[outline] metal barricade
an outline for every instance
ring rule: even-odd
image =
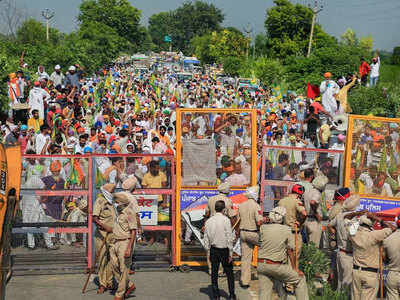
[[[320,172],[324,173],[328,177],[329,181],[323,199],[325,209],[330,207],[334,190],[343,185],[344,163],[344,150],[333,150],[310,148],[303,148],[279,146],[263,146],[260,182],[260,204],[265,214],[269,212],[279,200],[288,194],[295,183],[301,181],[299,174],[306,169],[313,169],[315,176]],[[280,163],[286,157],[286,166],[282,167]],[[290,172],[284,172],[287,168]]]
[[[93,158],[84,155],[74,156],[52,155],[23,155],[22,160],[23,168],[21,182],[21,200],[17,209],[16,220],[12,230],[12,254],[14,258],[14,270],[23,273],[35,270],[47,273],[59,270],[66,272],[75,272],[84,268],[92,266],[92,261],[87,259],[93,251],[92,244],[87,242],[87,237],[92,235],[92,219],[90,213],[92,209],[92,170],[90,166]]]
[[[116,183],[116,192],[121,191],[121,186],[123,179],[134,175],[138,182],[134,193],[137,197],[140,213],[141,222],[144,233],[143,240],[137,243],[134,256],[137,267],[147,267],[151,268],[166,267],[176,264],[175,245],[175,183],[175,160],[173,155],[151,154],[112,154],[108,155],[98,154],[93,154],[92,168],[94,173],[93,188],[94,195],[101,193],[100,188],[104,183]],[[156,166],[158,175],[151,174],[151,170],[152,166]],[[108,172],[115,166],[118,172]],[[120,166],[124,166],[119,175]]]
[[[21,185],[21,199],[12,233],[12,254],[14,258],[14,270],[18,273],[25,274],[29,271],[74,273],[93,266],[95,254],[94,235],[96,228],[93,222],[93,210],[101,185],[114,180],[117,186],[116,191],[120,191],[123,178],[130,176],[136,176],[140,185],[142,181],[136,167],[139,162],[143,172],[142,176],[149,174],[149,165],[153,159],[163,163],[167,184],[161,188],[152,187],[151,177],[147,187],[140,187],[134,191],[140,207],[140,214],[145,236],[159,238],[160,233],[168,245],[161,250],[153,245],[153,249],[138,243],[135,253],[135,258],[139,265],[155,267],[174,265],[176,261],[175,250],[175,184],[175,160],[173,155],[129,154],[106,155],[95,154],[70,156],[62,155],[24,155]],[[113,178],[104,176],[105,167],[114,165],[115,161],[119,161],[119,170],[124,175]],[[164,205],[163,209],[159,209],[159,204]],[[160,214],[165,217],[160,219]]]

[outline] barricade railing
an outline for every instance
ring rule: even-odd
[[[267,213],[275,206],[276,202],[288,194],[295,183],[302,181],[301,172],[308,168],[313,169],[315,177],[320,172],[327,176],[329,180],[326,191],[324,194],[324,201],[323,206],[329,206],[333,196],[333,191],[343,185],[344,150],[336,150],[312,148],[305,148],[282,146],[263,145],[262,160],[260,179],[260,204],[264,212]],[[281,154],[286,155],[286,162],[284,168],[279,161],[284,159]],[[298,170],[292,170],[296,168],[296,163]]]
[[[144,232],[164,231],[168,233],[170,242],[167,251],[171,254],[169,258],[171,264],[175,264],[176,260],[175,251],[175,190],[175,160],[173,155],[133,154],[114,154],[110,155],[96,154],[89,155],[23,155],[23,170],[21,184],[21,193],[22,197],[17,213],[16,221],[13,225],[13,255],[23,257],[53,255],[55,259],[60,254],[73,253],[90,268],[94,261],[94,233],[96,228],[93,222],[93,210],[97,196],[101,192],[99,188],[110,180],[102,178],[102,165],[98,163],[113,165],[112,160],[120,160],[119,169],[124,176],[117,176],[117,191],[121,190],[122,179],[131,176],[135,176],[141,184],[140,174],[134,172],[136,163],[140,162],[142,169],[142,176],[149,172],[149,165],[152,160],[163,161],[163,170],[169,168],[166,173],[167,184],[159,188],[151,187],[152,181],[148,188],[140,186],[133,192],[137,197]],[[164,219],[160,222],[158,196],[167,202],[168,209],[164,209]],[[40,249],[44,242],[45,246],[60,244],[60,249],[50,252],[43,253]],[[31,248],[39,251],[26,251]]]

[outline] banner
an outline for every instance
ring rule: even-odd
[[[360,201],[360,205],[358,209],[358,210],[362,210],[366,209],[371,212],[375,212],[381,217],[386,220],[391,221],[393,221],[395,217],[399,215],[400,213],[400,201],[370,198],[361,198]]]
[[[157,225],[158,215],[158,195],[139,195],[141,196],[137,196],[137,201],[139,206],[140,212],[140,221],[141,225]]]

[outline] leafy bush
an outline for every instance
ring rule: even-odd
[[[329,284],[325,283],[324,283],[322,287],[323,288],[318,289],[314,287],[311,285],[309,285],[309,299],[314,300],[345,300],[349,299],[349,297],[347,293],[341,291],[337,291],[333,290]]]
[[[348,100],[354,114],[366,115],[371,114],[375,116],[390,117],[400,116],[400,112],[398,110],[400,102],[400,89],[397,85],[393,84],[387,84],[385,88],[379,86],[375,88],[362,87],[355,88],[349,93]]]
[[[312,282],[315,278],[315,274],[321,274],[325,272],[329,269],[330,261],[326,254],[319,249],[312,243],[308,244],[303,244],[300,257],[299,266],[304,273],[308,282]]]

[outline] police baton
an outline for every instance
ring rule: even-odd
[[[88,283],[96,265],[101,252],[106,243],[107,238],[109,234],[110,233],[107,233],[99,250],[99,251],[95,257],[94,263],[93,267],[88,269],[88,276],[86,281],[83,287],[82,292],[84,294],[86,290]]]
[[[299,252],[298,245],[298,228],[297,223],[294,224],[295,228],[295,264],[297,271],[299,267],[299,263],[297,258],[298,256],[298,250]]]
[[[379,247],[379,269],[380,275],[380,299],[384,300],[383,293],[383,247],[381,244]]]

